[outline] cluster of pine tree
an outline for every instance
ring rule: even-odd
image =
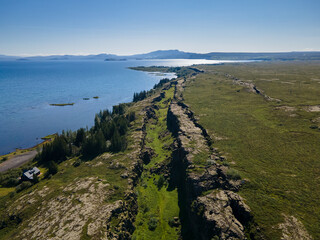
[[[178,78],[183,77],[187,77],[189,74],[189,76],[199,72],[201,72],[201,71],[195,68],[189,67],[171,67],[167,69],[167,72],[172,72],[176,73],[176,74]]]
[[[158,82],[160,83],[155,84],[153,88],[154,89],[162,87],[164,84],[170,81],[170,79],[166,78],[162,79]]]
[[[145,91],[145,90],[138,93],[134,93],[133,98],[133,102],[141,101],[142,100],[150,96],[154,93],[154,89],[160,88],[161,87],[166,83],[170,81],[170,79],[166,78],[159,80],[159,83],[158,83],[154,85],[153,89],[149,90],[150,91]]]
[[[141,100],[145,99],[148,95],[147,96],[147,91],[142,91],[138,93],[134,93],[133,98],[133,102],[141,101]]]
[[[55,162],[59,163],[65,160],[68,156],[72,155],[72,145],[64,135],[57,135],[53,141],[52,143],[44,145],[42,150],[41,153],[39,153],[37,157],[39,157],[38,161],[43,162],[55,161]]]
[[[100,111],[95,117],[94,125],[90,130],[81,128],[76,131],[63,131],[62,134],[56,136],[52,143],[44,145],[42,151],[36,156],[35,160],[42,164],[52,165],[52,162],[59,163],[65,160],[69,157],[78,156],[82,156],[82,158],[88,160],[104,152],[117,152],[125,150],[127,145],[125,136],[131,121],[135,121],[135,115],[133,111],[126,115],[125,114],[125,104],[120,104],[113,107],[112,112],[108,110]]]

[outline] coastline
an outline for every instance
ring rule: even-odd
[[[10,152],[6,154],[0,155],[0,173],[6,171],[10,169],[19,167],[31,160],[33,159],[38,152],[41,147],[45,144],[52,141],[54,138],[59,133],[54,133],[56,134],[51,134],[41,138],[43,141],[31,147],[27,148],[16,148],[15,151]],[[177,77],[175,72],[171,72],[165,71],[169,68],[167,67],[161,67],[160,66],[161,70],[154,71],[154,67],[148,67],[148,70],[144,70],[138,69],[141,67],[136,67],[137,69],[134,67],[127,68],[136,71],[142,71],[148,74],[152,74],[156,73],[161,74],[165,74],[161,77],[163,77],[167,76],[165,75],[170,73],[175,74],[175,78],[176,76]],[[74,105],[74,103],[66,103],[62,104],[50,104],[50,106],[57,106],[62,107],[60,106]],[[4,166],[11,163],[12,161],[13,162],[12,166],[9,167],[11,168],[6,168]],[[99,99],[100,97],[98,96],[94,96],[93,99]],[[146,92],[154,88],[149,88],[151,89],[149,89],[145,90]],[[131,101],[127,103],[130,103],[134,101]],[[21,162],[21,157],[23,158]],[[158,83],[159,83],[161,79],[160,79]],[[5,170],[1,170],[4,169],[5,168]]]
[[[33,159],[39,151],[41,151],[42,146],[52,141],[57,135],[57,133],[53,134],[51,134],[41,138],[43,141],[40,143],[32,147],[23,149],[18,148],[14,151],[7,154],[1,155],[0,156],[0,173],[15,168],[19,167]]]
[[[7,63],[2,63],[1,67],[4,72],[6,79],[10,79],[14,77],[15,69],[19,68],[25,71],[32,69],[30,73],[32,80],[28,81],[24,75],[18,75],[19,79],[26,84],[19,85],[19,90],[23,98],[8,94],[14,90],[9,83],[5,81],[1,81],[3,87],[0,92],[4,99],[7,99],[0,104],[1,113],[0,122],[5,128],[0,129],[0,140],[1,144],[0,155],[5,155],[9,153],[14,152],[16,148],[28,148],[42,142],[36,139],[51,133],[57,132],[61,133],[62,130],[75,130],[81,127],[92,126],[94,119],[94,115],[102,109],[108,108],[109,110],[114,105],[132,100],[133,93],[150,89],[163,77],[145,74],[140,72],[127,69],[128,66],[143,64],[151,64],[146,61],[144,63],[135,61],[111,63],[113,62],[88,61],[76,62],[71,61],[63,63],[57,61],[49,62],[30,62],[26,63],[17,62]],[[65,104],[68,103],[74,103],[74,105],[58,106],[50,106],[50,104]],[[46,75],[40,70],[47,67],[50,74]],[[41,88],[35,87],[37,83],[41,83]],[[90,98],[89,101],[84,101],[83,98]],[[46,91],[50,88],[55,91]]]
[[[43,140],[42,142],[35,145],[31,147],[27,148],[16,148],[16,150],[5,154],[0,155],[0,158],[6,157],[10,157],[10,155],[15,155],[27,152],[33,150],[34,150],[38,147],[42,146],[45,143],[52,141],[57,134],[57,133],[53,134],[50,134],[46,136],[41,138]]]

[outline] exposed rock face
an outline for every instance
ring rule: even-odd
[[[107,187],[110,186],[94,178],[88,178],[79,180],[73,184],[66,186],[62,191],[61,195],[49,201],[39,205],[39,207],[30,220],[26,229],[18,235],[16,239],[79,239],[83,228],[87,223],[87,235],[93,238],[101,237],[104,236],[106,229],[106,223],[116,209],[120,209],[123,204],[121,200],[111,203],[104,203],[105,197],[108,192]],[[37,194],[43,196],[43,191],[24,196],[29,199],[35,199]],[[84,190],[88,192],[84,194],[79,193]],[[72,192],[74,194],[68,194]]]
[[[168,129],[173,133],[177,140],[176,162],[180,160],[181,168],[185,168],[185,173],[180,181],[180,185],[185,184],[180,187],[185,189],[181,192],[185,195],[180,198],[185,198],[186,210],[187,211],[185,219],[181,219],[183,224],[188,226],[184,237],[192,239],[210,239],[216,236],[220,239],[245,239],[245,227],[252,219],[249,208],[238,194],[234,192],[241,186],[241,180],[229,180],[226,173],[228,168],[217,163],[215,159],[222,159],[218,152],[210,147],[211,140],[205,129],[198,124],[193,114],[188,108],[188,106],[180,102],[183,98],[182,93],[184,86],[184,80],[178,80],[176,86],[175,97],[170,106],[167,117],[168,121]],[[195,156],[201,151],[208,154],[207,159],[201,159],[202,164],[195,160]],[[212,190],[214,192],[203,196],[204,192]]]
[[[271,97],[266,94],[261,90],[257,88],[257,86],[250,82],[245,81],[241,80],[240,79],[229,74],[225,74],[225,78],[226,77],[232,80],[235,84],[240,85],[246,88],[250,92],[252,92],[262,96],[265,100],[270,101],[272,101],[281,102],[282,100],[274,98]]]
[[[249,208],[243,201],[239,195],[234,193],[235,192],[221,190],[217,190],[205,196],[199,197],[197,199],[193,205],[193,211],[202,214],[202,222],[204,222],[204,226],[201,232],[203,239],[206,239],[206,236],[218,236],[222,239],[244,239],[244,228],[240,221],[236,218],[235,213],[240,216],[242,216],[243,221],[250,221],[251,217]]]
[[[151,106],[147,108],[146,111],[146,115],[147,119],[156,119],[155,106]]]
[[[282,215],[284,216],[284,223],[279,224],[279,227],[282,231],[282,235],[281,239],[284,240],[311,240],[313,239],[308,233],[301,222],[293,216]]]
[[[243,181],[239,180],[234,180],[228,179],[225,173],[226,171],[226,167],[211,162],[212,165],[206,166],[203,171],[203,173],[189,171],[187,175],[187,183],[193,196],[198,196],[202,194],[202,192],[220,188],[221,189],[237,191],[241,185]],[[194,165],[189,165],[189,170],[191,166],[196,166]]]
[[[144,164],[148,164],[151,160],[151,159],[155,154],[153,149],[151,148],[145,147],[143,151],[141,153],[140,157],[142,160]]]
[[[131,236],[135,229],[134,224],[135,219],[138,209],[137,197],[134,191],[134,187],[135,187],[143,171],[143,164],[148,164],[155,153],[154,150],[145,146],[146,131],[146,125],[150,119],[157,120],[157,117],[155,111],[158,107],[154,104],[151,104],[149,99],[136,104],[144,104],[148,105],[144,107],[140,113],[142,117],[142,122],[141,128],[136,129],[133,134],[134,142],[132,148],[136,149],[128,156],[131,161],[131,166],[126,173],[120,176],[123,178],[128,178],[128,188],[131,189],[127,193],[121,207],[116,210],[112,212],[112,216],[109,218],[117,219],[117,226],[112,226],[109,220],[107,227],[108,228],[107,235],[108,239],[116,240],[117,239],[131,239]],[[151,100],[152,103],[159,101],[164,97],[165,97],[165,93],[161,93]]]
[[[157,121],[156,111],[159,108],[153,103],[160,101],[165,97],[165,93],[161,92],[160,94],[152,99],[148,99],[135,104],[145,104],[140,114],[142,118],[141,128],[136,129],[133,134],[134,142],[132,148],[135,149],[128,157],[130,158],[131,166],[128,171],[121,175],[122,178],[128,179],[129,187],[130,191],[128,191],[122,204],[121,207],[112,212],[110,219],[114,219],[117,223],[116,226],[112,225],[110,221],[108,222],[107,227],[107,239],[117,240],[118,239],[131,239],[131,236],[135,229],[134,222],[136,216],[138,212],[138,208],[137,197],[134,189],[143,171],[143,165],[149,163],[152,158],[156,154],[152,148],[146,147],[145,143],[146,137],[146,125],[150,120]],[[158,167],[156,170],[162,169]]]
[[[133,224],[138,210],[137,200],[136,199],[136,195],[132,192],[128,192],[125,197],[124,201],[121,201],[121,206],[113,211],[112,210],[112,214],[109,219],[108,223],[107,228],[109,231],[106,232],[107,239],[113,239],[111,240],[122,239],[130,239],[133,232],[135,228]],[[117,226],[111,226],[110,223],[111,218],[117,219],[118,222]]]
[[[320,112],[320,105],[316,105],[312,106],[306,106],[304,109],[309,112]]]

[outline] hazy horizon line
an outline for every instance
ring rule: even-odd
[[[101,52],[97,53],[83,53],[85,52],[77,53],[62,53],[42,54],[43,53],[35,54],[24,54],[12,55],[4,54],[0,53],[0,56],[15,57],[39,57],[60,56],[81,56],[100,55],[104,54],[107,55],[128,56],[138,55],[142,54],[146,54],[158,51],[177,51],[181,52],[199,54],[220,53],[282,53],[303,52],[320,52],[320,50],[314,50],[314,49],[284,51],[217,51],[199,52],[185,51],[177,49],[156,49],[158,50],[147,51],[149,52],[135,53],[122,54],[112,53]]]

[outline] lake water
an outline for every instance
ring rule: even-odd
[[[192,60],[178,60],[118,61],[40,61],[16,61],[0,62],[0,154],[4,154],[12,151],[16,148],[25,148],[33,146],[41,142],[41,137],[67,129],[74,130],[79,128],[93,125],[94,115],[102,109],[109,109],[118,103],[131,101],[134,92],[151,89],[159,80],[166,77],[173,78],[175,74],[167,74],[163,76],[127,69],[131,66],[184,66],[205,63],[218,63],[224,61]],[[51,103],[76,103],[72,106],[66,106],[62,107],[50,106]],[[98,99],[92,98],[99,95]],[[91,98],[84,101],[83,98]]]

